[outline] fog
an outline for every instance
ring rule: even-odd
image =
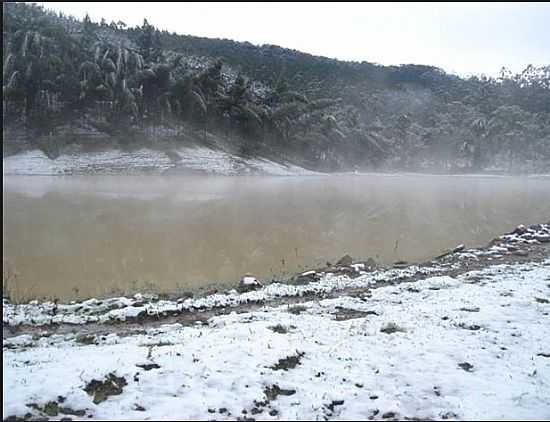
[[[12,300],[27,300],[31,298],[59,298],[63,300],[150,290],[158,292],[179,292],[215,286],[232,287],[247,272],[265,281],[280,280],[299,271],[335,262],[346,252],[357,260],[373,257],[379,263],[388,264],[401,260],[412,262],[425,260],[461,243],[474,247],[484,245],[493,237],[522,223],[529,224],[548,220],[550,213],[550,177],[389,175],[377,174],[295,177],[245,177],[180,176],[4,177],[4,279]]]

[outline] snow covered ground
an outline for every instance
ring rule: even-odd
[[[257,158],[245,159],[219,150],[215,150],[204,147],[183,147],[173,151],[170,157],[161,151],[144,148],[130,152],[121,151],[116,149],[92,153],[64,154],[53,160],[49,159],[41,150],[32,150],[3,158],[4,174],[9,175],[56,175],[79,174],[110,174],[152,172],[161,173],[170,170],[183,170],[187,169],[221,175],[254,174],[281,175],[307,175],[315,173],[293,165],[277,163],[266,159]]]
[[[343,289],[366,287],[390,280],[438,272],[439,268],[423,268],[416,266],[410,266],[406,268],[366,272],[353,279],[346,275],[339,275],[332,273],[324,274],[318,282],[301,285],[294,285],[282,283],[273,283],[257,290],[240,293],[235,289],[202,297],[181,298],[177,300],[160,300],[154,295],[137,294],[133,297],[115,297],[101,300],[94,298],[81,302],[73,302],[69,304],[58,304],[50,301],[41,303],[33,300],[27,304],[14,304],[5,299],[3,305],[3,322],[11,326],[24,325],[76,324],[98,323],[102,324],[120,321],[126,321],[146,316],[163,316],[193,311],[269,302],[280,298],[301,297],[312,294],[320,295]]]
[[[542,262],[494,266],[456,276],[434,276],[421,281],[371,289],[358,296],[309,301],[293,306],[262,307],[259,311],[213,317],[205,323],[187,327],[176,324],[147,329],[140,334],[81,337],[74,335],[25,335],[4,339],[4,416],[88,419],[267,419],[328,419],[550,419],[550,258]]]
[[[282,164],[269,160],[261,158],[251,158],[247,159],[235,156],[226,152],[202,147],[195,148],[181,148],[176,151],[181,160],[176,167],[190,168],[190,169],[206,171],[210,173],[222,175],[260,174],[284,176],[291,175],[310,175],[319,174],[291,164]]]

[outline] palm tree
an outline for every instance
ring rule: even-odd
[[[475,170],[479,170],[482,168],[484,159],[483,154],[483,150],[488,131],[488,123],[486,117],[478,117],[472,121],[470,127],[475,137],[473,143],[467,147],[472,157],[472,168]]]
[[[43,36],[37,31],[32,30],[26,31],[21,30],[16,32],[8,47],[8,53],[4,62],[3,73],[3,93],[8,100],[23,101],[24,118],[28,121],[33,112],[37,112],[36,105],[41,93],[46,98],[45,105],[51,104],[50,98],[60,89],[56,83],[56,73],[61,73],[62,63],[56,53],[57,46],[51,38]],[[40,110],[44,113],[48,110]]]
[[[92,46],[93,58],[82,63],[80,67],[80,84],[81,88],[80,97],[81,104],[85,107],[95,106],[97,114],[105,114],[106,110],[97,110],[99,103],[107,102],[109,113],[105,116],[108,120],[120,122],[125,120],[136,121],[139,116],[139,100],[141,96],[141,91],[137,85],[140,80],[140,74],[142,70],[143,62],[141,55],[119,44],[115,45],[98,42]]]

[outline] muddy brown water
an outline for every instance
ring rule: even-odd
[[[425,260],[459,244],[479,246],[520,223],[530,224],[548,221],[550,217],[550,177],[439,176],[370,174],[293,177],[138,176],[74,176],[68,177],[4,176],[3,269],[4,288],[15,301],[58,298],[62,301],[118,294],[131,294],[137,291],[173,292],[194,290],[213,285],[231,286],[236,284],[243,274],[251,273],[264,280],[282,279],[302,270],[335,261],[346,253],[358,259],[370,257],[386,264],[401,260],[412,262]]]

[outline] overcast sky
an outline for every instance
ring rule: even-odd
[[[434,4],[430,3],[317,3],[99,3],[71,3],[41,2],[45,7],[81,18],[88,13],[93,21],[99,21],[103,16],[108,22],[121,20],[130,26],[141,25],[144,17],[156,27],[180,34],[248,41],[254,44],[274,44],[318,55],[347,60],[376,62],[384,65],[410,63],[434,65],[461,75],[480,74],[496,75],[503,65],[518,73],[529,64],[540,65],[550,64],[550,3],[487,3],[483,4],[465,3]]]

